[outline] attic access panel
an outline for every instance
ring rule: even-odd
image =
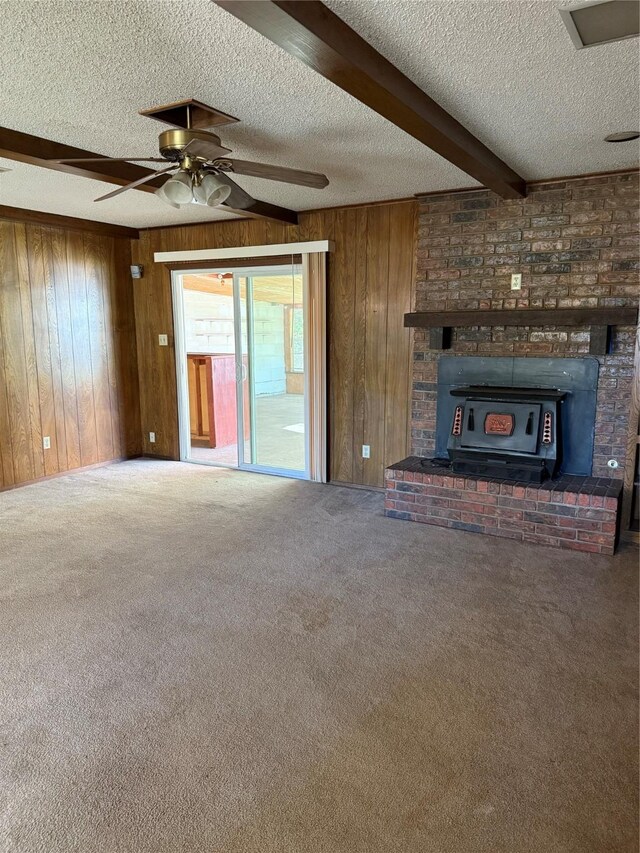
[[[561,16],[572,40],[577,49],[618,41],[638,36],[640,32],[640,4],[630,0],[593,0],[592,2],[584,3],[559,10]]]

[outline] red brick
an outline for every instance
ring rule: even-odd
[[[557,547],[561,541],[553,536],[544,535],[537,533],[523,533],[523,541],[533,544],[556,546]]]
[[[537,502],[530,500],[522,500],[501,496],[498,499],[498,506],[503,507],[511,508],[524,511],[535,511],[537,507]]]
[[[523,509],[519,509],[500,507],[496,507],[496,516],[502,519],[523,520]]]
[[[601,553],[601,546],[594,544],[570,540],[560,540],[558,544],[561,547],[577,551],[593,553]]]
[[[544,536],[550,536],[565,539],[576,539],[576,530],[569,530],[556,526],[552,526],[540,524],[536,524],[536,535],[540,534]]]
[[[602,525],[600,521],[587,520],[569,517],[561,517],[558,522],[559,526],[570,529],[602,532]]]
[[[525,532],[532,534],[535,533],[535,525],[536,524],[520,520],[502,519],[499,519],[499,525],[500,529]]]
[[[415,521],[416,521],[442,527],[451,527],[451,521],[447,519],[437,518],[416,514],[415,517]]]
[[[598,533],[586,531],[578,531],[578,540],[584,542],[588,542],[601,545],[610,545],[612,542],[612,536],[608,534]]]
[[[603,522],[615,522],[616,518],[616,513],[607,510],[603,510],[595,508],[588,508],[578,507],[576,517],[580,518],[597,520]]]

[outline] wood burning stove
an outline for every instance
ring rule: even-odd
[[[454,387],[449,393],[456,399],[447,448],[454,473],[492,477],[539,483],[559,472],[562,454],[560,406],[568,393],[557,389],[489,386]]]

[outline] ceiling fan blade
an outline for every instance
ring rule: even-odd
[[[255,199],[251,196],[236,183],[225,173],[219,172],[216,176],[216,178],[230,187],[231,192],[225,203],[231,208],[246,209],[255,204]]]
[[[206,159],[211,161],[230,153],[231,149],[229,149],[212,141],[204,139],[194,138],[186,145],[182,152],[183,156],[185,154]]]
[[[166,172],[174,171],[178,168],[175,164],[171,164],[168,168],[152,172],[148,175],[124,186],[118,188],[105,195],[95,199],[96,202],[111,198],[123,192],[136,187],[156,177],[168,173]]]
[[[84,158],[58,159],[48,160],[47,162],[58,164],[90,163],[97,162],[168,162],[165,158],[158,157],[156,158],[137,158],[133,157],[127,158],[119,158],[98,157],[94,158]]]
[[[225,158],[225,162],[218,167],[225,171],[225,163],[231,163],[231,172],[239,174],[320,189],[325,188],[329,183],[328,178],[322,174],[297,170],[279,166],[252,162],[243,160]]]

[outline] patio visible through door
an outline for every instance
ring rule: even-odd
[[[181,457],[187,461],[249,469],[298,477],[307,477],[309,468],[308,431],[308,400],[306,328],[306,304],[302,265],[294,259],[291,263],[276,263],[252,267],[224,267],[202,270],[182,270],[173,274],[179,394],[181,405]]]

